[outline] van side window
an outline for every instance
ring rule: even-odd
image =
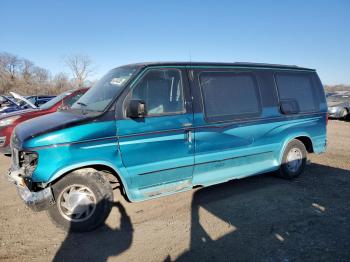
[[[314,91],[313,90],[311,75],[303,73],[279,73],[275,74],[275,78],[280,100],[293,100],[297,103],[299,108],[299,112],[312,112],[317,110]]]
[[[207,121],[225,121],[259,116],[261,113],[260,97],[256,81],[253,75],[249,73],[225,72],[202,72],[199,76],[199,81],[203,97],[204,107]]]
[[[181,73],[178,69],[152,69],[147,71],[140,81],[133,89],[131,94],[130,99],[139,99],[144,101],[146,106],[147,111],[147,115],[151,116],[154,115],[164,115],[180,113],[185,113],[183,87]]]

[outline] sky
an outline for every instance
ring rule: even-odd
[[[65,57],[74,54],[88,55],[94,63],[95,72],[91,79],[97,79],[114,67],[135,62],[156,61],[258,62],[287,64],[315,68],[324,84],[350,84],[350,0],[303,0],[285,0],[281,1],[263,0],[228,1],[224,0],[175,0],[119,1],[61,0],[57,1],[45,0],[0,0],[0,52],[9,52],[31,60],[37,65],[49,69],[53,74],[70,71],[63,63]]]

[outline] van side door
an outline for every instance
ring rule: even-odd
[[[227,181],[234,178],[238,178],[260,173],[276,167],[276,163],[273,152],[273,147],[264,135],[266,128],[261,128],[264,122],[262,118],[264,114],[269,114],[263,108],[258,78],[253,70],[230,68],[193,68],[189,73],[192,80],[195,105],[194,110],[195,148],[195,166],[193,180],[193,185],[209,185]]]
[[[193,116],[191,99],[186,70],[179,68],[169,68],[153,67],[144,70],[135,82],[131,84],[130,90],[126,96],[123,107],[124,113],[124,118],[116,121],[119,146],[123,163],[132,181],[131,190],[140,199],[191,188],[194,162],[194,137],[191,129],[193,124]],[[132,119],[125,115],[131,100],[143,101],[147,112],[145,117]]]

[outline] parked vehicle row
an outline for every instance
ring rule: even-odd
[[[80,89],[65,92],[43,104],[39,107],[37,107],[27,99],[20,96],[14,93],[13,92],[13,96],[22,102],[21,106],[22,110],[15,111],[8,113],[0,115],[0,153],[7,155],[11,155],[10,144],[10,139],[14,129],[17,125],[27,120],[32,119],[37,117],[55,112],[60,109],[66,109],[73,105],[88,89]]]
[[[328,113],[330,118],[341,119],[346,119],[349,117],[350,109],[350,92],[348,93],[334,93],[331,95],[327,97],[328,109]]]
[[[291,179],[300,175],[306,165],[307,153],[323,153],[326,148],[327,105],[323,88],[315,70],[292,66],[241,63],[142,63],[119,67],[110,71],[81,97],[70,109],[53,113],[24,122],[16,127],[11,139],[12,165],[8,178],[16,184],[20,196],[26,204],[36,211],[47,210],[51,218],[58,226],[71,231],[89,231],[101,225],[112,209],[113,193],[110,181],[111,177],[119,181],[124,196],[131,202],[146,200],[188,190],[196,186],[206,186],[272,171],[281,177]]]
[[[10,92],[10,96],[0,96],[0,116],[3,114],[9,113],[11,112],[24,110],[30,108],[36,108],[54,98],[56,96],[30,96],[24,97],[14,92]]]
[[[27,99],[36,106],[39,107],[52,99],[56,97],[54,96],[37,95],[35,96],[27,96],[26,99]]]

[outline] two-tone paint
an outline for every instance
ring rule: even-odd
[[[39,161],[31,179],[33,183],[39,183],[49,186],[73,170],[89,167],[109,170],[119,179],[129,200],[139,201],[173,193],[188,190],[197,185],[206,186],[270,171],[277,170],[281,164],[284,149],[291,140],[298,139],[302,141],[309,152],[322,153],[326,148],[326,133],[327,107],[323,93],[319,93],[319,108],[316,112],[294,115],[283,115],[280,110],[278,96],[272,72],[285,71],[307,72],[315,76],[314,82],[319,80],[314,70],[296,67],[252,64],[200,64],[170,63],[156,64],[140,64],[139,72],[130,82],[104,113],[96,115],[75,114],[74,112],[60,112],[34,119],[19,126],[13,139],[13,145],[20,150],[37,152]],[[208,122],[205,117],[200,90],[196,76],[201,69],[216,70],[235,70],[254,73],[257,77],[260,89],[266,88],[270,91],[261,94],[262,113],[258,118],[242,119],[238,121]],[[179,69],[185,77],[184,82],[186,106],[186,113],[177,115],[148,117],[141,119],[130,119],[125,116],[125,99],[130,90],[137,84],[141,76],[148,70],[165,67]]]

